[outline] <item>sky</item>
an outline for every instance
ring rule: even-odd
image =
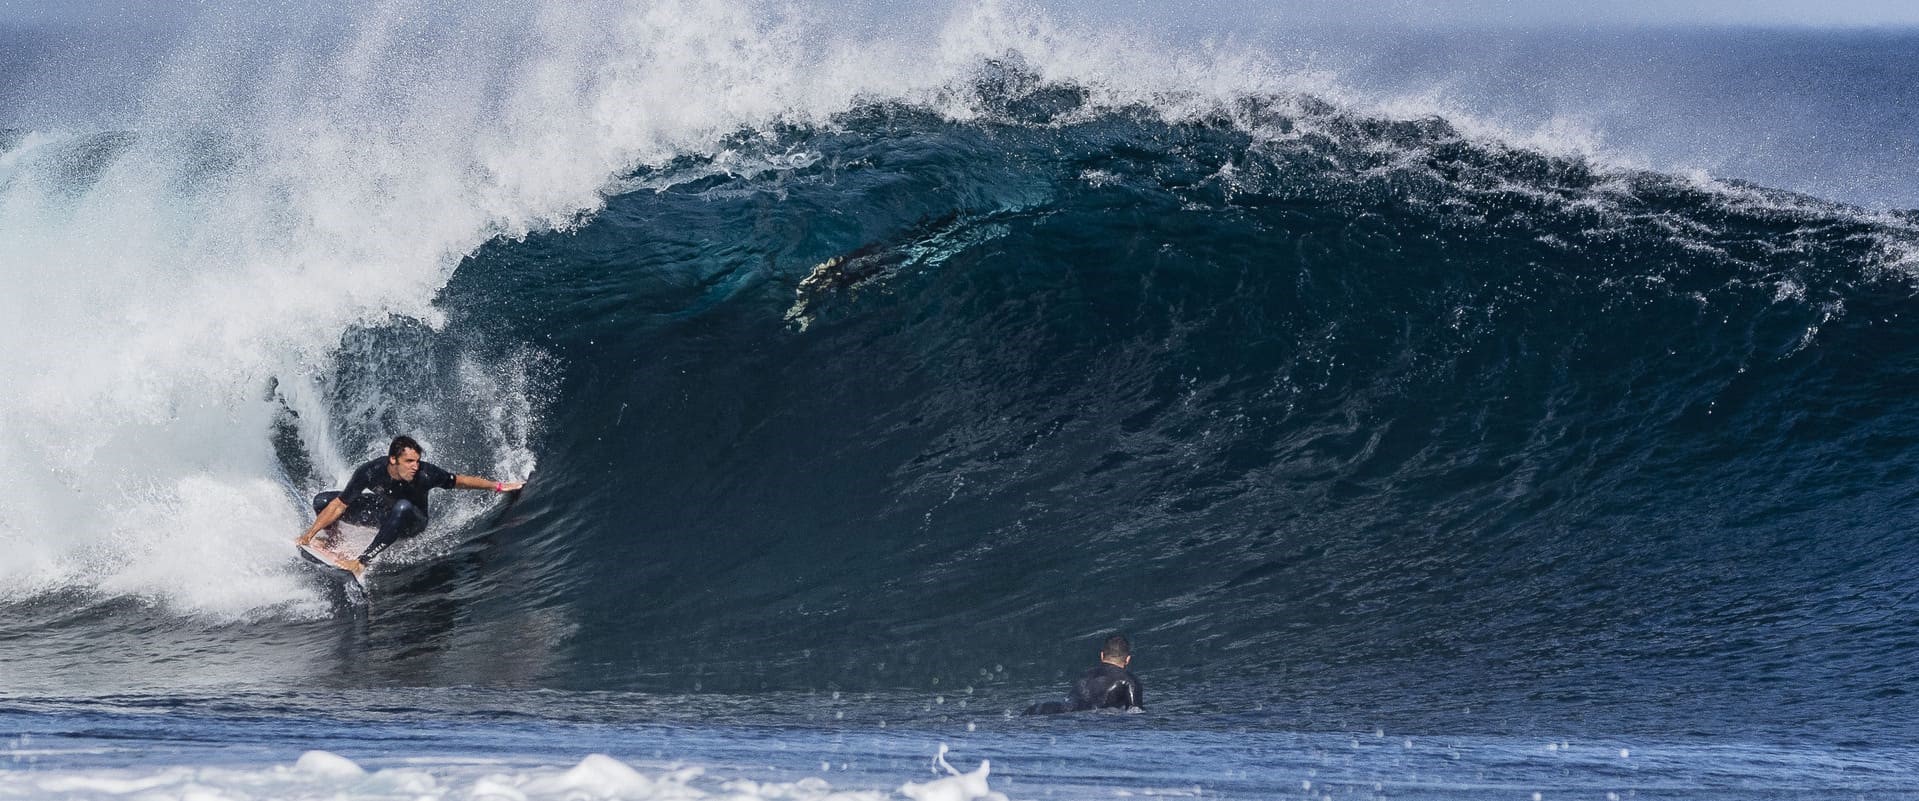
[[[1919,1],[1909,0],[1178,0],[1037,0],[1033,4],[1084,15],[1090,11],[1144,19],[1206,18],[1218,21],[1243,20],[1282,25],[1455,27],[1645,25],[1876,27],[1919,27]],[[177,18],[213,5],[270,15],[296,6],[285,0],[210,3],[205,0],[0,0],[0,26],[67,22],[121,24]],[[939,7],[953,4],[950,0],[897,0],[865,4],[876,7]],[[383,6],[386,2],[332,0],[324,5]],[[412,0],[390,4],[413,8],[433,8],[437,3]]]
[[[1261,17],[1318,24],[1408,24],[1420,26],[1583,25],[1681,24],[1787,26],[1919,26],[1919,3],[1911,0],[1361,0],[1351,3],[1299,0],[1200,0],[1200,7],[1233,5]],[[1144,8],[1169,4],[1127,0]]]

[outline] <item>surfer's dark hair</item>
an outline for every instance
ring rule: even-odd
[[[412,437],[405,435],[395,436],[390,445],[388,452],[389,457],[397,459],[408,449],[412,450],[417,454],[423,456],[424,452],[422,447]]]
[[[1117,658],[1130,656],[1130,643],[1124,635],[1114,633],[1105,640],[1101,650],[1102,656]]]

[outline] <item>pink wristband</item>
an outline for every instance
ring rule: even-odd
[[[503,482],[496,482],[494,489],[495,493],[499,493],[504,491],[504,487]]]

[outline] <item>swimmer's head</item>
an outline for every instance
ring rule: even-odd
[[[1130,643],[1124,635],[1118,634],[1113,634],[1106,639],[1100,653],[1101,660],[1123,668],[1127,666],[1130,661]]]

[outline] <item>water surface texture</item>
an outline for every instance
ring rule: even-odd
[[[1374,33],[1268,25],[1229,36],[987,2],[830,22],[805,6],[727,3],[527,4],[448,9],[402,4],[80,28],[21,23],[5,29],[0,123],[0,470],[0,799],[293,798],[1112,798],[1919,798],[1919,618],[1919,410],[1910,373],[1919,362],[1913,34],[1890,31],[1631,29]],[[439,493],[434,526],[381,561],[364,607],[347,603],[293,558],[311,494],[333,488],[402,432],[449,470],[530,483],[519,497]],[[1132,636],[1147,710],[1028,719],[1019,710],[1062,693],[1111,630]]]

